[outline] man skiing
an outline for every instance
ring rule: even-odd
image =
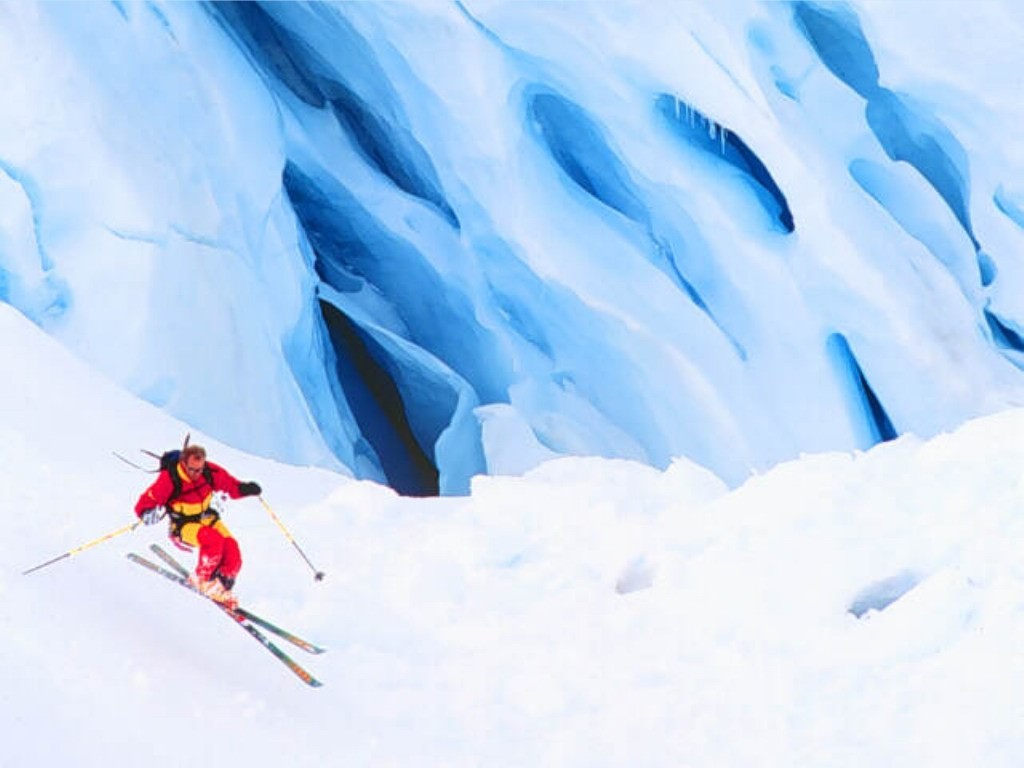
[[[166,515],[169,519],[171,540],[184,549],[199,548],[195,574],[189,577],[190,584],[203,594],[230,607],[238,606],[232,590],[242,563],[239,545],[221,519],[214,493],[223,493],[234,499],[261,494],[261,487],[255,482],[240,482],[221,466],[207,461],[205,449],[198,445],[186,445],[178,457],[177,462],[161,471],[155,482],[142,493],[135,506],[135,513],[145,525],[155,524]]]

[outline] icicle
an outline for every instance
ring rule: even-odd
[[[716,127],[717,127],[715,122],[709,118],[708,121],[708,126],[709,136],[712,140],[716,138]]]
[[[680,116],[680,112],[681,108],[680,103],[680,99],[677,97],[675,97],[675,117],[678,123]]]
[[[721,150],[721,154],[724,156],[726,152],[726,139],[727,129],[721,127],[719,132],[720,138]]]

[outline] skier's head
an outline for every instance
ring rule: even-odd
[[[201,446],[192,444],[185,447],[181,452],[180,461],[182,466],[190,477],[197,477],[202,471],[205,466],[206,460],[206,450]]]

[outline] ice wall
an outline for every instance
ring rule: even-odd
[[[1009,76],[1022,57],[1008,41],[1024,24],[1014,2],[993,2],[976,12],[952,4],[736,3],[717,9],[674,3],[411,2],[386,3],[44,4],[0,9],[8,121],[0,129],[0,296],[131,391],[226,441],[285,461],[342,466],[411,494],[465,492],[474,473],[517,472],[558,453],[628,457],[662,467],[684,454],[731,482],[804,451],[864,448],[908,431],[925,436],[1022,401],[1024,341],[1020,295],[1024,153],[997,137],[1024,118]],[[948,33],[967,26],[993,35]]]

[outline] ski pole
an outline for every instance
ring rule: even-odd
[[[89,549],[116,537],[133,530],[141,524],[141,520],[126,526],[96,539],[31,568],[23,572],[22,575],[27,575],[33,572]]]
[[[319,571],[312,563],[275,513],[267,502],[260,495],[259,501],[267,511],[285,536],[296,549],[305,561],[314,572],[314,577],[316,581],[322,581],[325,575],[323,571]]]

